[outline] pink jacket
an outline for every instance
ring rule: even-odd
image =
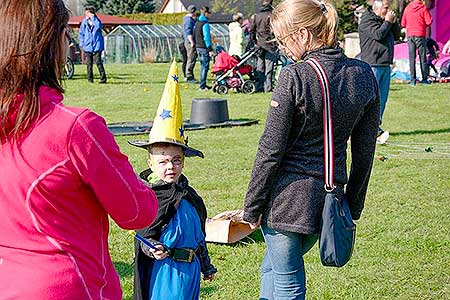
[[[77,300],[123,299],[119,279],[109,255],[108,247],[109,215],[122,229],[144,228],[153,222],[157,211],[157,202],[154,192],[138,180],[126,156],[121,153],[113,137],[107,128],[103,119],[87,109],[67,107],[61,103],[63,96],[52,88],[40,87],[39,94],[41,105],[41,113],[28,135],[21,140],[20,146],[9,144],[0,144],[0,234],[0,299],[29,300],[60,300],[64,299]]]
[[[401,24],[402,27],[406,28],[407,36],[410,37],[414,36],[419,37],[426,37],[426,28],[432,24],[432,17],[429,11],[421,0],[414,0],[406,7],[403,13]]]

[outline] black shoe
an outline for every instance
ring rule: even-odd
[[[106,78],[105,80],[100,80],[99,83],[101,84],[105,84],[107,82]]]
[[[212,89],[212,87],[208,86],[203,87],[205,88],[201,88],[198,90],[203,91],[207,91]]]
[[[89,84],[90,83],[94,83],[94,81],[90,79],[88,79]]]

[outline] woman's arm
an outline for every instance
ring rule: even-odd
[[[68,146],[68,151],[70,159],[85,184],[90,187],[97,198],[99,203],[121,228],[128,229],[136,229],[146,227],[152,223],[156,215],[158,205],[156,197],[153,191],[138,179],[126,156],[122,154],[114,138],[108,129],[103,119],[94,113],[87,110],[76,119],[69,137]]]
[[[366,107],[362,118],[358,121],[353,130],[351,136],[351,166],[349,178],[346,189],[346,194],[348,199],[352,217],[355,220],[359,219],[363,209],[375,151],[380,107],[380,101],[378,93],[378,89],[375,89],[376,94]]]
[[[277,86],[273,94],[271,104],[269,109],[264,132],[261,137],[245,201],[243,219],[248,222],[256,224],[260,216],[263,212],[268,200],[268,195],[277,176],[279,166],[285,154],[288,142],[288,138],[292,123],[295,107],[295,101],[296,97],[294,79],[287,69],[283,69],[279,77]]]

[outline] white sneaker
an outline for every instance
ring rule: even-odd
[[[389,137],[389,132],[387,131],[385,131],[381,133],[377,138],[376,143],[379,144],[385,144]]]

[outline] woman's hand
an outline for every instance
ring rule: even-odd
[[[159,250],[151,249],[150,250],[155,259],[159,260],[166,259],[164,258],[168,257],[168,253],[165,249],[163,245],[155,245],[155,247]]]
[[[260,226],[262,217],[262,214],[261,214],[258,219],[257,223],[249,223],[249,225],[252,230],[258,228],[256,227]]]

